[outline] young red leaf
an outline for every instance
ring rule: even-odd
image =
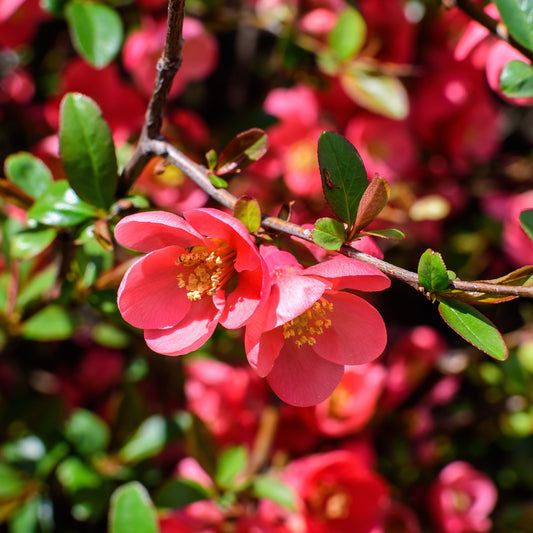
[[[373,221],[387,204],[390,194],[390,187],[387,181],[383,178],[376,174],[364,192],[358,207],[356,218],[351,231],[350,235],[354,235]]]
[[[237,173],[263,156],[266,152],[268,148],[268,140],[264,131],[258,128],[254,128],[239,134],[230,141],[222,151],[218,159],[218,163],[216,169],[216,174],[221,175],[229,173]]]

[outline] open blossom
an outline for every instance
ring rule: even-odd
[[[271,272],[272,289],[266,305],[246,326],[245,346],[249,362],[260,376],[265,376],[275,393],[287,403],[302,407],[316,404],[326,399],[340,382],[344,372],[344,366],[366,363],[378,357],[386,346],[386,330],[383,320],[377,310],[361,297],[339,290],[345,288],[367,291],[383,290],[389,286],[391,280],[373,267],[341,256],[304,269],[291,254],[272,247],[262,247],[261,252]]]
[[[199,209],[186,212],[183,218],[171,213],[159,211],[139,213],[125,217],[115,227],[115,237],[120,244],[147,254],[131,266],[124,276],[118,292],[118,305],[123,318],[132,325],[145,330],[145,339],[149,347],[156,352],[168,355],[181,355],[199,348],[210,337],[218,323],[229,329],[239,328],[249,320],[268,293],[270,283],[265,265],[245,226],[232,216],[215,209]]]

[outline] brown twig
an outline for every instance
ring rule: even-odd
[[[503,22],[494,19],[485,13],[482,7],[469,0],[442,0],[442,4],[448,8],[456,7],[487,29],[493,35],[509,44],[527,58],[533,63],[533,52],[514,39]]]

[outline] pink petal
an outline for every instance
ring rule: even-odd
[[[333,311],[328,316],[332,321],[332,326],[321,335],[316,336],[317,342],[313,347],[318,354],[328,360],[337,364],[350,365],[367,363],[378,357],[383,351],[386,345],[387,339],[386,327],[380,314],[374,307],[363,299],[350,293],[329,291],[324,294],[325,299],[333,304]]]
[[[245,340],[245,346],[249,363],[259,376],[264,377],[270,373],[273,365],[281,350],[284,344],[284,340],[280,328],[262,333],[253,331],[253,325],[250,329],[247,325]],[[254,339],[256,333],[259,335]]]
[[[350,258],[342,256],[336,256],[334,258],[312,266],[304,270],[305,275],[319,276],[328,278],[333,280],[333,288],[339,290],[344,288],[348,288],[365,291],[374,291],[386,289],[390,286],[390,279],[384,274],[372,266]]]
[[[167,246],[178,245],[185,248],[199,244],[199,240],[203,240],[202,236],[182,218],[174,214],[162,211],[152,211],[139,213],[127,216],[118,223],[114,231],[115,238],[120,244],[129,248],[143,252],[150,252]]]
[[[171,246],[153,252],[140,259],[130,267],[124,276],[118,291],[118,305],[123,318],[133,326],[144,329],[164,328],[173,326],[181,320],[189,310],[191,302],[186,295],[186,291],[178,286],[177,275],[180,269],[176,264],[176,258],[184,252],[183,248],[176,246]]]
[[[343,376],[344,367],[330,362],[317,355],[313,349],[307,345],[298,348],[292,343],[285,343],[284,347],[277,358],[267,379],[274,392],[284,401],[289,404],[300,407],[315,405],[321,402],[331,395]]]
[[[164,329],[149,329],[145,330],[145,339],[148,346],[155,352],[167,355],[181,355],[189,353],[202,346],[212,334],[218,322],[218,312],[212,303],[211,299],[205,299],[205,298],[191,305],[191,310],[181,322],[172,328]]]

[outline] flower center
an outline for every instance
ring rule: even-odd
[[[236,254],[234,250],[225,243],[222,243],[216,248],[193,247],[189,252],[181,254],[176,263],[184,269],[177,276],[179,287],[187,289],[187,296],[190,301],[198,301],[205,295],[214,296],[218,290],[225,286],[234,273],[234,261]]]
[[[286,339],[294,337],[294,342],[298,348],[306,344],[313,346],[316,342],[316,336],[321,335],[325,330],[331,326],[331,320],[326,318],[325,315],[333,310],[333,304],[327,301],[323,298],[321,298],[308,309],[297,317],[283,325],[283,337]]]

